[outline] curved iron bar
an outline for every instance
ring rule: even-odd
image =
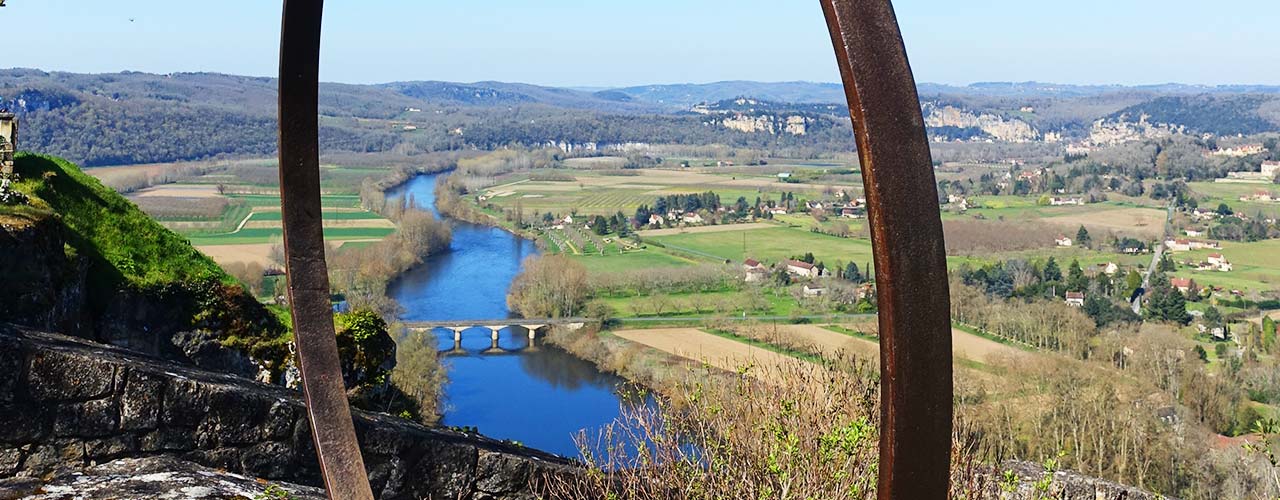
[[[880,499],[939,499],[948,497],[953,407],[950,305],[942,226],[937,201],[936,182],[916,88],[891,0],[820,0],[835,50],[854,127],[870,221],[878,297],[881,369],[881,429],[878,494]]]
[[[882,408],[878,497],[885,499],[946,498],[949,486],[952,398],[952,369],[948,293],[941,221],[937,211],[936,185],[915,85],[890,0],[820,0],[836,53],[853,122],[869,208],[880,310]],[[280,165],[282,205],[291,307],[307,405],[326,487],[331,498],[372,499],[343,389],[329,305],[327,271],[324,260],[318,174],[318,72],[322,0],[285,0],[281,37],[280,78]]]
[[[279,167],[282,217],[290,306],[294,328],[295,344],[313,438],[327,494],[334,499],[373,500],[349,409],[337,351],[324,250],[318,160],[318,73],[323,0],[285,0],[283,9],[279,71]]]

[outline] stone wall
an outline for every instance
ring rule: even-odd
[[[319,485],[319,473],[301,394],[280,387],[258,384],[242,378],[208,372],[71,337],[34,331],[10,325],[0,325],[0,423],[0,477],[41,477],[69,468],[88,467],[123,458],[167,456],[254,477],[312,485]],[[560,457],[478,436],[422,426],[389,416],[356,412],[356,427],[374,491],[382,498],[435,498],[466,499],[531,498],[530,479],[548,473],[572,473],[575,469]]]

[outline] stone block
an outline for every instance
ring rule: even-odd
[[[88,355],[77,354],[51,350],[43,350],[31,354],[28,376],[29,392],[33,398],[39,400],[85,400],[102,398],[109,394],[113,384],[115,367],[109,362],[94,359]]]

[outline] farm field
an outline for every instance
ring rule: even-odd
[[[626,175],[619,175],[614,171],[594,171],[563,169],[547,169],[536,174],[545,178],[556,178],[564,180],[534,180],[533,175],[487,188],[483,194],[491,202],[503,208],[514,208],[518,205],[527,212],[551,212],[557,214],[575,213],[608,215],[620,211],[629,215],[642,204],[652,205],[659,196],[715,191],[724,204],[731,204],[741,196],[753,202],[757,197],[776,199],[783,191],[796,192],[800,195],[817,193],[821,186],[780,183],[776,178],[763,176],[757,177],[718,174],[692,170],[643,169],[626,170]]]
[[[1261,213],[1266,217],[1275,217],[1280,216],[1280,202],[1250,201],[1240,201],[1240,197],[1247,197],[1259,192],[1267,192],[1273,195],[1280,195],[1280,187],[1272,184],[1251,183],[1192,182],[1187,185],[1194,192],[1209,198],[1200,202],[1199,206],[1210,209],[1214,209],[1221,203],[1226,203],[1234,212],[1242,212],[1250,216]]]
[[[90,173],[109,183],[125,184],[145,180],[152,185],[134,190],[127,196],[161,223],[187,237],[192,244],[221,264],[240,262],[270,265],[268,254],[272,245],[281,239],[281,216],[276,184],[278,177],[273,159],[143,165],[89,169]],[[378,241],[394,231],[394,223],[378,214],[359,208],[359,197],[355,192],[364,178],[384,176],[388,169],[380,168],[322,165],[322,205],[326,239],[339,243],[367,244]]]
[[[710,334],[694,328],[660,328],[658,329],[622,330],[612,332],[615,336],[671,354],[693,360],[706,363],[717,368],[732,372],[749,365],[753,367],[747,373],[761,380],[768,381],[776,380],[788,368],[804,364],[795,358],[741,342]]]
[[[687,250],[734,261],[741,261],[744,257],[744,240],[745,244],[745,256],[768,262],[775,262],[811,251],[817,260],[833,267],[837,261],[867,263],[872,260],[871,243],[867,240],[844,238],[811,232],[805,229],[788,227],[771,227],[737,231],[677,234],[650,238],[670,249]]]
[[[1172,258],[1179,268],[1171,275],[1194,279],[1199,286],[1212,285],[1221,286],[1227,289],[1236,289],[1244,291],[1256,291],[1273,290],[1280,287],[1280,267],[1275,256],[1280,255],[1280,240],[1273,239],[1255,242],[1238,242],[1222,241],[1222,250],[1199,250],[1172,253]],[[1221,253],[1233,264],[1233,270],[1226,272],[1208,270],[1202,271],[1183,265],[1184,261],[1200,262],[1206,260],[1210,253]]]

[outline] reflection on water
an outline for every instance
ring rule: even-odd
[[[448,370],[443,424],[475,427],[490,437],[520,441],[525,445],[565,455],[578,455],[572,439],[581,429],[593,430],[616,419],[620,412],[617,391],[628,387],[621,378],[598,371],[595,366],[554,347],[537,345],[530,349],[527,333],[521,328],[502,330],[498,344],[501,352],[493,353],[489,329],[475,328],[463,333],[459,352],[452,352],[442,358]],[[454,221],[452,251],[433,257],[392,284],[387,292],[405,308],[403,319],[413,321],[510,318],[504,297],[524,258],[538,252],[533,243],[495,228]],[[434,185],[437,175],[423,175],[388,193],[390,200],[410,194],[418,206],[434,210]],[[438,350],[451,352],[455,347],[452,330],[435,330]]]

